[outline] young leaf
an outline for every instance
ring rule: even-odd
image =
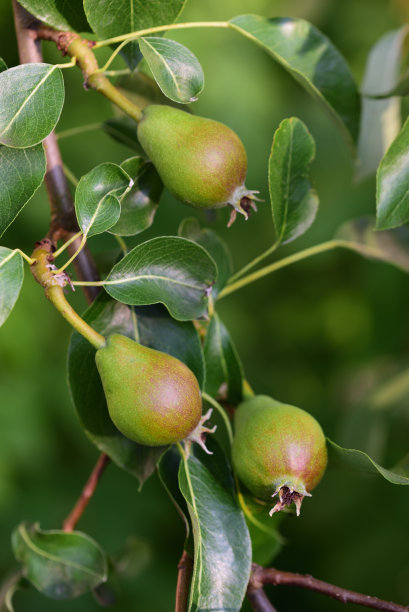
[[[86,433],[99,450],[109,455],[112,460],[120,467],[129,472],[139,480],[141,486],[152,473],[159,458],[164,451],[164,447],[151,447],[139,445],[123,436],[116,428],[110,419],[100,378],[95,363],[95,350],[81,335],[75,332],[71,338],[68,354],[68,379],[72,398],[79,417]],[[106,336],[115,333],[120,333],[129,337],[135,339],[134,321],[131,309],[111,299],[103,292],[82,317],[99,332]]]
[[[400,226],[409,221],[409,117],[403,126],[401,131],[392,143],[382,160],[377,172],[377,229],[383,230]]]
[[[33,147],[25,149],[17,149],[8,147],[0,146],[0,236],[4,233],[7,228],[13,221],[25,205],[31,198],[42,183],[46,169],[46,163],[45,154],[42,145],[39,144]]]
[[[114,140],[130,148],[139,156],[146,157],[144,152],[137,138],[137,123],[129,117],[122,116],[120,117],[114,117],[107,120],[102,124],[102,129]]]
[[[364,256],[379,259],[395,266],[405,272],[409,272],[409,230],[406,226],[380,232],[375,231],[375,219],[370,217],[364,217],[353,221],[347,222],[340,227],[336,234],[335,238],[349,243],[348,248],[354,250]],[[368,254],[367,247],[371,249],[370,255]]]
[[[163,189],[163,184],[155,168],[152,163],[147,161],[142,156],[137,156],[124,161],[120,167],[131,177],[133,184],[130,190],[121,198],[121,209],[120,216],[116,224],[110,228],[110,232],[118,235],[127,236],[139,234],[152,225]]]
[[[24,273],[23,265],[23,261],[20,253],[16,252],[4,247],[0,247],[0,326],[4,323],[15,304],[19,294],[22,285]]]
[[[215,312],[207,329],[204,346],[204,352],[206,367],[206,376],[205,391],[214,398],[221,394],[232,404],[236,405],[242,400],[242,378],[243,380],[242,367],[238,355],[227,330]]]
[[[327,439],[329,447],[329,456],[335,463],[351,470],[368,473],[372,473],[380,475],[392,484],[409,485],[409,465],[398,465],[398,468],[389,470],[384,468],[371,459],[367,454],[362,451],[353,449],[346,449],[341,447],[331,440]]]
[[[118,165],[107,162],[97,166],[81,178],[76,189],[75,198],[75,209],[79,225],[84,234],[89,237],[104,232],[116,224],[120,216],[121,210],[121,197],[132,185],[132,181],[129,175]]]
[[[186,218],[181,223],[178,229],[178,235],[191,240],[202,246],[209,253],[216,264],[218,272],[216,281],[213,287],[213,297],[215,298],[224,287],[232,274],[233,270],[233,265],[230,252],[225,242],[213,231],[207,228],[201,228],[197,218]]]
[[[7,69],[7,66],[4,60],[0,56],[0,72],[2,72]]]
[[[180,489],[187,503],[193,530],[195,547],[193,572],[188,610],[190,612],[198,610],[223,610],[240,611],[245,594],[251,567],[251,546],[248,530],[242,513],[229,486],[217,478],[214,471],[210,471],[193,455],[180,461],[179,480]]]
[[[269,160],[269,185],[272,213],[277,236],[277,241],[284,244],[290,242],[304,233],[314,221],[318,207],[318,198],[311,184],[309,177],[309,167],[315,156],[315,143],[304,123],[297,118],[293,117],[282,121],[275,133]]]
[[[110,0],[84,0],[84,7],[87,18],[92,28],[100,40],[160,25],[173,23],[179,16],[187,0],[155,0],[155,2],[140,2],[140,0],[118,0],[114,2]],[[123,49],[123,54],[131,69],[135,68],[140,58],[137,43],[130,43]]]
[[[56,530],[50,531],[42,531],[37,524],[30,526],[22,522],[12,535],[12,541],[13,551],[17,559],[23,566],[23,575],[41,592],[48,597],[60,600],[73,599],[92,589],[107,579],[107,560],[105,554],[96,542],[85,534],[78,532],[68,533]]]
[[[231,27],[262,47],[280,64],[319,102],[341,130],[349,142],[356,140],[359,126],[359,95],[351,72],[344,58],[326,36],[305,20],[288,18],[266,18],[254,15],[241,15],[229,21]]]
[[[360,180],[372,174],[376,169],[387,149],[399,132],[401,125],[401,101],[396,97],[379,100],[370,97],[383,92],[387,92],[393,88],[399,75],[404,49],[404,45],[408,32],[408,25],[386,34],[377,42],[371,50],[367,62],[362,87],[363,96],[362,101],[362,113],[358,145],[357,178]]]
[[[174,318],[182,321],[201,317],[206,313],[209,291],[216,278],[217,270],[213,261],[204,249],[195,243],[183,238],[166,236],[152,239],[135,247],[118,263],[113,267],[107,278],[106,290],[113,298],[126,304],[141,305],[163,303]]]
[[[21,0],[19,3],[29,12],[40,20],[56,29],[65,31],[70,30],[81,32],[90,30],[88,23],[85,16],[82,0],[71,0],[68,2],[61,2],[58,0]]]
[[[0,73],[0,143],[11,147],[22,148],[31,147],[41,142],[54,128],[58,122],[64,101],[64,85],[61,70],[55,66],[43,63],[31,63],[20,65]]]
[[[185,104],[195,101],[204,87],[204,75],[200,64],[191,51],[179,43],[175,41],[158,37],[139,38],[139,48],[148,64],[153,76],[164,94],[173,101]]]

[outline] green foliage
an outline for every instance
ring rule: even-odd
[[[9,315],[17,300],[23,281],[24,274],[22,258],[20,254],[4,247],[0,247],[0,325],[2,325]]]
[[[59,30],[71,30],[79,32],[89,31],[89,25],[85,16],[82,0],[71,0],[63,3],[56,0],[22,0],[20,3],[24,8],[39,20]]]

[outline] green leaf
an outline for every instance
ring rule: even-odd
[[[191,321],[177,321],[171,317],[163,306],[159,305],[134,307],[134,311],[136,315],[139,338],[140,343],[155,349],[169,354],[175,357],[187,365],[195,375],[198,380],[201,389],[203,388],[205,373],[204,357],[199,335],[194,325]]]
[[[242,368],[237,352],[227,330],[215,312],[207,329],[204,346],[204,352],[206,367],[206,376],[205,391],[213,397],[217,397],[221,395],[234,405],[237,405],[242,399],[242,381],[243,377]]]
[[[335,238],[350,243],[348,247],[366,257],[371,257],[382,260],[395,266],[405,272],[409,272],[409,228],[403,227],[379,232],[375,231],[375,219],[371,217],[364,217],[346,223],[341,226],[337,232]],[[371,250],[369,255],[367,250],[368,246]]]
[[[8,147],[0,146],[0,236],[4,233],[7,228],[13,221],[25,205],[31,198],[42,183],[46,169],[46,160],[44,151],[42,145],[39,144],[33,147],[25,149],[17,149]]]
[[[142,2],[138,0],[118,0],[114,2],[110,0],[84,0],[84,7],[87,18],[92,28],[97,35],[99,39],[106,39],[160,25],[172,24],[178,18],[184,7],[186,0],[157,0],[149,2]],[[123,49],[123,54],[132,70],[135,68],[140,58],[137,44],[133,41]]]
[[[179,453],[175,445],[172,445],[162,456],[159,461],[157,467],[159,477],[166,491],[185,525],[186,535],[185,545],[191,533],[190,525],[188,517],[188,512],[185,500],[180,490],[178,475],[181,461]]]
[[[0,326],[5,322],[16,302],[22,285],[24,275],[23,262],[21,255],[17,252],[4,247],[0,247]]]
[[[146,161],[143,157],[137,156],[124,161],[120,167],[131,177],[133,184],[131,188],[121,199],[121,209],[120,216],[116,224],[110,228],[110,232],[123,236],[127,236],[139,234],[152,225],[163,189],[163,184],[155,168],[151,162]]]
[[[17,66],[0,73],[0,143],[9,146],[19,148],[31,147],[42,141],[54,128],[58,122],[64,101],[64,84],[61,70],[55,66],[43,63],[30,63]]]
[[[408,31],[408,25],[386,34],[374,45],[369,54],[362,84],[362,113],[358,147],[357,178],[360,180],[374,173],[387,149],[399,132],[401,125],[401,101],[396,97],[381,100],[370,97],[383,92],[387,92],[393,88],[399,75],[404,49],[404,45]]]
[[[187,503],[193,529],[195,547],[193,572],[188,611],[205,610],[219,610],[240,611],[245,594],[251,567],[251,545],[248,531],[242,512],[238,506],[231,488],[215,476],[216,466],[210,471],[194,455],[181,461],[179,473],[180,489]],[[209,461],[210,466],[214,461],[213,456]]]
[[[106,280],[111,284],[105,285],[105,289],[113,298],[126,304],[141,305],[163,303],[176,320],[189,320],[206,315],[209,291],[216,278],[217,270],[213,261],[204,249],[195,243],[183,238],[166,236],[152,239],[135,247],[118,263],[113,267]]]
[[[0,72],[2,72],[7,69],[7,66],[4,60],[0,56]]]
[[[318,209],[318,197],[311,184],[309,177],[309,167],[315,156],[315,143],[304,123],[297,118],[293,117],[288,119],[284,119],[275,133],[269,160],[269,187],[273,219],[277,236],[277,242],[284,244],[290,242],[304,233],[310,227],[314,220]]]
[[[252,546],[252,562],[264,566],[268,566],[279,553],[285,540],[278,531],[278,527],[286,515],[282,512],[276,513],[272,516],[269,515],[268,506],[260,503],[260,500],[255,500],[254,496],[250,494],[242,494],[242,500],[245,505],[245,512],[246,522],[249,530]]]
[[[82,0],[71,0],[68,2],[62,2],[59,0],[22,0],[18,3],[38,19],[56,29],[65,31],[70,30],[81,32],[90,30],[88,23],[85,16]]]
[[[409,221],[409,117],[403,126],[401,131],[392,143],[382,160],[377,172],[377,229],[390,229],[401,225]]]
[[[299,82],[321,105],[338,126],[349,142],[357,138],[359,122],[359,97],[355,82],[346,61],[329,39],[307,21],[301,19],[283,18],[266,18],[255,15],[242,15],[230,20],[230,26],[263,48]]]
[[[130,148],[139,156],[146,157],[144,152],[137,138],[137,123],[129,117],[124,116],[122,117],[114,117],[107,120],[103,123],[102,128],[112,139]]]
[[[13,532],[12,539],[13,551],[18,561],[22,563],[24,576],[41,592],[48,597],[60,600],[73,599],[92,589],[107,579],[107,560],[105,554],[96,542],[85,534],[79,532],[47,531],[42,531],[37,524],[30,526],[23,523]]]
[[[100,378],[95,363],[95,349],[79,334],[74,332],[71,338],[68,354],[68,378],[72,399],[85,432],[99,450],[109,455],[114,462],[137,478],[141,486],[155,470],[155,466],[160,456],[164,452],[164,447],[151,447],[139,445],[123,436],[116,428],[110,419]],[[82,317],[99,332],[106,336],[116,333],[120,333],[129,337],[135,339],[134,319],[130,308],[111,299],[103,292]]]
[[[371,459],[367,454],[362,451],[353,449],[346,449],[341,447],[334,442],[327,438],[329,449],[329,458],[341,466],[352,470],[367,473],[371,473],[380,475],[392,484],[409,485],[409,464],[398,465],[396,470],[389,470],[384,468]]]
[[[139,47],[155,79],[163,93],[173,101],[184,104],[196,101],[204,86],[204,75],[200,64],[191,51],[179,43],[175,41],[158,37],[148,37],[139,39]]]
[[[231,255],[227,245],[215,232],[207,228],[201,228],[199,221],[195,218],[186,218],[181,223],[178,229],[178,235],[191,240],[202,246],[210,255],[216,264],[218,272],[216,281],[213,287],[213,297],[216,298],[219,292],[223,289],[233,272],[233,265]]]
[[[75,209],[79,225],[84,234],[89,237],[104,232],[116,224],[120,216],[121,210],[121,198],[132,185],[131,177],[119,166],[108,162],[97,166],[81,178],[76,189],[75,198]]]

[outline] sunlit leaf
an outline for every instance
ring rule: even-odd
[[[355,141],[358,135],[359,115],[359,95],[351,72],[344,58],[328,38],[308,22],[302,19],[284,18],[267,18],[254,15],[242,15],[230,20],[230,26],[266,50],[280,64],[319,102],[345,135],[348,141]]]
[[[284,244],[293,240],[304,233],[310,227],[314,220],[318,209],[318,196],[312,187],[309,175],[309,167],[315,156],[315,143],[304,123],[298,119],[294,117],[282,121],[275,133],[269,160],[269,185],[272,213],[278,242]]]
[[[67,31],[68,30],[73,30],[78,32],[89,31],[89,26],[85,16],[82,0],[71,0],[68,2],[62,2],[59,0],[21,0],[19,2],[24,8],[41,21],[59,30]]]
[[[20,148],[32,147],[42,141],[53,130],[59,119],[64,101],[64,85],[61,70],[55,66],[43,63],[31,63],[20,65],[0,73],[0,143],[8,146]]]
[[[0,247],[0,325],[2,325],[9,315],[16,302],[22,285],[24,273],[22,256],[18,253],[4,247]]]
[[[154,77],[164,94],[173,101],[186,104],[195,101],[202,90],[204,85],[204,76],[200,64],[191,51],[179,43],[175,41],[158,37],[146,37],[139,39],[139,47]]]
[[[33,147],[25,149],[18,149],[2,146],[0,144],[0,235],[2,235],[7,228],[13,221],[25,205],[31,198],[43,181],[46,169],[46,163],[45,154],[42,145],[39,144]]]

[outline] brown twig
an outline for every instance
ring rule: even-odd
[[[257,565],[253,565],[252,575],[249,583],[251,589],[256,589],[260,588],[265,584],[295,586],[315,591],[344,603],[352,603],[384,612],[409,612],[409,606],[404,606],[352,591],[316,579],[309,575],[305,575],[278,570],[274,568],[265,569]]]
[[[43,141],[47,164],[45,182],[51,207],[51,219],[49,236],[53,241],[60,239],[67,241],[78,229],[71,192],[63,170],[62,160],[55,133],[53,132]],[[14,0],[13,1],[14,20],[20,60],[21,63],[35,63],[43,61],[40,45],[36,29],[38,22]],[[76,273],[79,279],[88,281],[99,280],[99,276],[92,258],[86,246],[78,255],[74,262]],[[100,291],[100,287],[83,287],[88,302],[93,301]],[[79,244],[79,240],[71,244],[67,251],[71,254],[75,252]]]
[[[99,481],[102,475],[110,461],[110,459],[106,454],[101,453],[95,466],[77,501],[72,510],[63,523],[63,531],[70,532],[74,530],[76,525],[83,513],[95,491]]]
[[[178,565],[178,576],[176,590],[175,612],[186,612],[188,605],[188,600],[191,578],[193,570],[193,558],[184,550]]]
[[[247,590],[247,597],[249,601],[254,612],[277,612],[276,608],[270,602],[264,591],[261,587],[257,588],[252,588],[249,586]]]

